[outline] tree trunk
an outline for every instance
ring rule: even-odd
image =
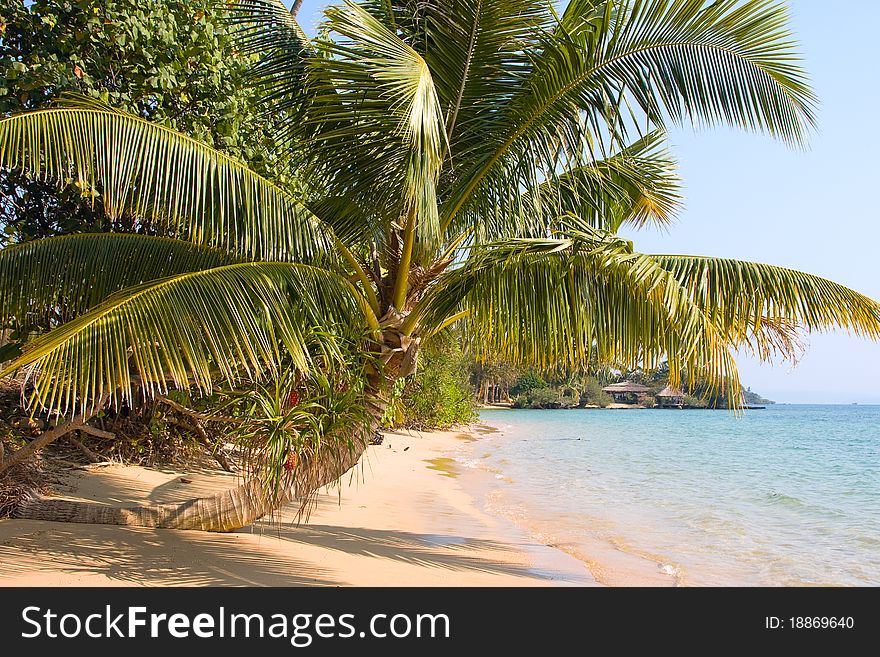
[[[399,329],[406,317],[391,309],[382,320],[382,344],[378,345],[383,365],[381,370],[371,375],[365,399],[366,408],[372,420],[369,429],[360,440],[354,440],[354,448],[333,454],[324,453],[321,461],[316,464],[303,463],[297,470],[305,473],[305,477],[298,477],[291,486],[270,500],[263,492],[261,483],[256,480],[245,481],[242,485],[208,497],[192,499],[179,503],[155,504],[123,508],[109,506],[101,503],[47,498],[35,495],[21,502],[12,515],[17,518],[52,521],[222,532],[229,532],[249,525],[293,500],[302,499],[338,479],[356,465],[373,435],[380,425],[388,403],[386,394],[396,380],[416,371],[420,339],[403,335]]]
[[[25,446],[19,449],[0,462],[0,475],[17,464],[31,457],[38,451],[66,434],[83,428],[88,417],[85,415],[81,414],[76,416],[71,420],[51,430],[45,431],[37,438]]]
[[[419,342],[401,335],[397,327],[388,327],[383,331],[382,360],[385,368],[372,376],[365,399],[366,408],[372,420],[368,431],[350,448],[332,455],[324,452],[318,464],[303,462],[297,471],[305,473],[303,477],[297,477],[289,487],[271,500],[263,493],[261,482],[250,480],[235,488],[226,490],[208,497],[192,499],[179,503],[155,504],[123,508],[92,502],[46,498],[34,495],[22,501],[12,515],[17,518],[37,520],[223,532],[233,531],[247,526],[295,499],[302,499],[338,479],[357,464],[369,441],[379,427],[387,405],[386,392],[395,379],[411,374],[416,367]]]
[[[315,468],[309,469],[307,480],[298,480],[271,501],[263,492],[261,483],[256,480],[245,481],[242,485],[207,497],[188,500],[181,503],[154,504],[122,508],[106,505],[101,503],[50,498],[34,495],[22,501],[12,514],[14,518],[51,521],[221,532],[229,532],[249,525],[293,500],[303,498],[338,479],[358,463],[385,410],[386,401],[378,395],[371,395],[367,402],[370,415],[374,418],[369,431],[361,440],[355,440],[353,449],[333,455],[327,455]]]

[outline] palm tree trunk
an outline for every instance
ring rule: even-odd
[[[326,455],[316,467],[309,469],[308,481],[298,481],[270,501],[263,492],[261,483],[256,480],[247,481],[235,488],[226,490],[208,497],[191,499],[180,503],[146,505],[124,508],[109,506],[101,503],[48,498],[35,495],[21,502],[13,514],[16,518],[51,521],[221,532],[229,532],[249,525],[294,499],[302,498],[333,482],[357,464],[371,436],[379,426],[387,402],[383,395],[377,392],[366,396],[367,409],[372,419],[370,430],[361,440],[355,440],[353,448],[342,453]]]
[[[191,499],[180,503],[156,504],[123,508],[92,502],[46,498],[34,495],[22,501],[12,515],[17,518],[36,520],[222,532],[227,532],[248,526],[292,500],[305,498],[321,488],[335,481],[357,464],[369,441],[379,427],[387,406],[387,394],[395,380],[414,373],[417,365],[420,339],[403,335],[400,330],[404,317],[391,311],[383,320],[382,343],[373,345],[381,354],[382,367],[370,376],[364,402],[371,421],[368,431],[349,449],[335,453],[322,452],[319,463],[303,463],[296,471],[305,473],[279,494],[267,499],[260,481],[250,480],[237,487],[208,497]]]

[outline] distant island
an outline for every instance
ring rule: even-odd
[[[774,405],[776,402],[763,397],[759,394],[751,390],[751,388],[748,388],[743,391],[743,398],[745,403],[749,405]]]

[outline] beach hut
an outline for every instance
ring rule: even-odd
[[[635,405],[642,404],[651,389],[643,385],[632,382],[623,382],[610,385],[604,388],[603,391],[611,395],[615,403],[622,404]]]
[[[684,393],[679,389],[668,386],[659,393],[656,396],[658,406],[662,408],[682,408],[684,404]]]

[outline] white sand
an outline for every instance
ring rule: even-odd
[[[265,524],[228,534],[15,520],[0,520],[0,586],[324,585],[393,586],[531,586],[596,584],[584,562],[555,549],[536,543],[509,521],[484,514],[439,459],[455,447],[460,432],[437,432],[418,435],[387,434],[384,446],[370,447],[356,476],[345,477],[340,492],[322,494],[306,525],[293,525],[295,509],[284,509],[280,524]],[[66,495],[122,505],[180,500],[209,493],[236,482],[228,475],[211,471],[195,472],[156,471],[137,467],[112,466],[71,476]],[[181,483],[181,475],[192,483]]]

